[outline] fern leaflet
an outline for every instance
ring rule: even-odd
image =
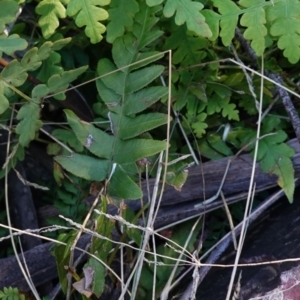
[[[85,31],[86,34],[94,44],[102,40],[103,38],[102,34],[105,32],[106,28],[100,21],[104,21],[104,20],[108,19],[108,12],[100,6],[105,6],[110,4],[110,0],[70,0],[67,9],[67,15],[75,18],[76,25],[80,27],[86,26]]]

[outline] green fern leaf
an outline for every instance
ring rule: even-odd
[[[119,116],[114,113],[110,113],[109,117],[111,122],[111,127],[113,132],[115,136],[122,139],[126,139],[130,138],[135,137],[147,131],[149,131],[168,122],[168,118],[167,115],[159,113],[150,113],[141,115],[134,117],[129,117],[123,116],[119,121]],[[120,121],[122,123],[117,123]]]
[[[239,112],[236,108],[236,105],[231,103],[229,105],[229,98],[225,99],[224,98],[222,105],[223,105],[222,116],[227,118],[228,120],[232,120],[239,121]]]
[[[40,116],[40,104],[33,101],[22,106],[17,115],[17,119],[22,121],[17,125],[16,129],[16,133],[20,135],[19,137],[19,141],[22,146],[27,146],[31,140],[33,140],[35,137],[36,132],[42,127],[43,123],[39,120]]]
[[[121,140],[109,135],[101,130],[88,123],[79,120],[77,116],[71,111],[65,110],[69,124],[79,140],[83,145],[87,145],[87,139],[90,134],[93,137],[90,145],[86,146],[88,150],[99,157],[107,159],[113,159],[113,161],[120,164],[133,163],[141,159],[155,154],[164,150],[167,146],[165,142],[161,141],[138,139],[134,139],[126,141]]]
[[[213,0],[213,4],[217,7],[222,16],[220,23],[221,30],[220,35],[222,39],[223,45],[228,46],[231,42],[234,36],[236,27],[237,26],[239,14],[241,11],[239,8],[233,1],[229,0]]]
[[[206,120],[207,114],[205,113],[202,113],[198,114],[191,124],[192,124],[192,128],[193,128],[195,133],[198,138],[201,138],[206,132],[206,130],[205,130],[208,126],[206,122],[203,122]]]
[[[171,36],[167,38],[163,49],[170,49],[175,50],[173,54],[173,64],[177,64],[181,63],[182,66],[187,66],[195,64],[203,59],[206,54],[205,52],[201,50],[207,47],[207,40],[203,38],[199,37],[195,37],[191,34],[187,33],[185,28],[181,26],[178,28],[173,30]]]
[[[139,11],[139,7],[138,3],[134,0],[112,0],[110,5],[111,9],[108,9],[109,19],[109,23],[107,27],[107,36],[106,38],[109,43],[113,43],[116,38],[121,36],[124,34],[126,26],[133,26],[133,18],[135,14]]]
[[[134,72],[131,72],[128,76],[128,82],[124,91],[128,94],[130,94],[139,90],[146,86],[156,79],[156,78],[160,76],[164,70],[164,67],[159,65],[152,65],[152,66],[141,69]]]
[[[210,39],[208,40],[215,41],[219,36],[219,24],[221,17],[221,16],[212,10],[204,9],[202,12],[202,13],[205,18],[206,22],[208,25],[212,33],[212,36],[208,38]]]
[[[90,39],[93,44],[97,43],[103,39],[102,33],[103,34],[107,28],[99,21],[103,21],[109,18],[108,12],[104,9],[98,6],[105,6],[110,4],[110,0],[70,0],[67,9],[67,15],[75,18],[75,23],[76,21],[77,26],[81,27],[86,26],[85,31],[86,34]]]
[[[167,95],[168,91],[166,87],[160,86],[155,86],[153,87],[145,88],[132,94],[126,95],[124,99],[125,105],[124,103],[123,111],[124,115],[130,115],[141,112],[142,111],[149,107],[158,101],[158,100]]]
[[[16,18],[16,14],[19,8],[19,6],[17,2],[13,0],[4,0],[0,1],[0,32],[3,32],[5,28],[6,24],[12,23],[15,19]]]
[[[134,200],[142,198],[143,194],[141,190],[138,186],[120,167],[117,167],[109,183],[108,188],[108,192],[110,196],[114,198],[125,199],[130,199]]]
[[[281,130],[277,130],[280,126],[281,120],[276,117],[266,117],[263,122],[262,131],[262,135],[275,131],[275,135],[268,135],[259,141],[258,155],[257,158],[260,163],[261,170],[272,175],[274,174],[278,176],[277,183],[284,191],[289,201],[292,202],[295,187],[294,174],[295,173],[291,158],[295,153],[294,149],[293,149],[284,142],[287,138],[287,134]],[[256,132],[246,134],[241,130],[241,139],[243,144],[249,143],[249,141],[253,141],[256,136]],[[253,143],[249,148],[251,151],[254,147]]]
[[[20,62],[16,60],[11,61],[1,72],[1,77],[7,82],[12,84],[17,87],[23,84],[28,76],[27,71],[33,71],[37,69],[41,66],[43,60],[47,59],[52,52],[60,49],[72,40],[68,37],[67,39],[59,40],[53,43],[51,42],[45,42],[39,49],[35,47],[28,51],[24,56]]]
[[[271,5],[267,9],[267,19],[272,22],[270,30],[270,34],[278,38],[278,49],[284,50],[283,55],[288,59],[290,63],[294,64],[298,62],[300,58],[300,30],[299,32],[300,22],[299,18],[300,14],[300,4],[298,0],[290,0],[286,1],[279,1]]]
[[[73,81],[84,72],[86,71],[87,67],[88,66],[84,66],[73,70],[62,72],[61,74],[57,74],[50,77],[47,83],[50,93],[58,92],[61,91],[66,90],[69,85],[69,83]],[[64,100],[66,96],[62,93],[55,96],[54,98],[60,100]]]
[[[47,82],[50,76],[57,74],[59,74],[63,72],[63,68],[59,65],[61,62],[61,55],[56,52],[52,52],[49,56],[43,63],[36,77],[38,79],[42,82]]]
[[[286,140],[287,136],[283,131],[279,130],[275,135],[265,137],[265,138],[260,141],[259,146],[258,158],[260,161],[260,166],[263,171],[268,173],[278,175],[278,185],[284,190],[287,197],[290,202],[293,202],[293,195],[295,187],[294,176],[294,170],[291,158],[295,153],[293,149],[283,142]]]
[[[188,29],[194,33],[199,36],[206,37],[212,37],[212,32],[208,26],[205,22],[205,17],[199,12],[204,7],[202,3],[197,2],[188,0],[167,0],[166,4],[165,4],[163,12],[165,17],[169,18],[173,16],[176,12],[175,18],[175,22],[178,26],[182,25],[186,23]]]
[[[267,29],[264,25],[266,22],[265,11],[261,4],[265,3],[265,0],[240,0],[239,3],[242,7],[251,8],[251,10],[245,12],[242,17],[240,21],[240,25],[247,27],[244,33],[244,37],[248,40],[251,40],[251,46],[259,56],[263,54],[265,49],[265,37],[267,34]]]
[[[8,37],[5,35],[0,35],[0,57],[1,57],[3,52],[9,55],[12,55],[15,51],[22,50],[26,49],[28,45],[27,41],[21,38],[16,34],[13,34]]]
[[[109,170],[110,162],[107,160],[102,160],[98,159],[88,156],[74,153],[73,155],[69,156],[58,156],[53,159],[57,162],[65,169],[71,173],[79,177],[84,179],[89,180],[101,181],[107,178]]]
[[[5,89],[3,81],[0,81],[0,115],[5,112],[8,108],[9,106],[9,102],[6,96],[4,91]]]
[[[60,0],[43,0],[37,5],[35,10],[37,14],[41,15],[38,22],[41,28],[44,38],[48,39],[55,31],[59,25],[59,18],[66,18],[66,10],[64,6],[62,4]]]
[[[144,1],[139,4],[140,8],[139,12],[135,15],[133,27],[133,35],[137,38],[138,42],[136,46],[138,51],[144,48],[163,34],[163,31],[159,30],[153,26],[158,22],[159,18],[156,17],[156,14],[161,10],[161,6],[157,6],[149,8]]]

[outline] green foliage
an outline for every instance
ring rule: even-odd
[[[252,8],[254,5],[254,1],[250,0],[242,0],[238,3],[244,7],[251,7],[252,9],[244,13],[240,21],[240,25],[247,27],[244,33],[244,37],[248,40],[252,40],[251,44],[252,48],[256,51],[257,55],[261,56],[264,52],[265,48],[265,37],[267,34],[267,29],[264,24],[266,23],[265,13],[264,9],[259,5],[264,3],[264,0],[255,0],[257,7]]]
[[[0,105],[1,125],[5,124],[15,110],[13,133],[15,138],[8,166],[9,170],[25,157],[25,149],[33,139],[37,139],[39,130],[50,116],[42,114],[44,105],[56,110],[58,106],[64,106],[64,113],[59,112],[59,121],[52,119],[61,128],[51,128],[51,135],[61,143],[50,142],[43,137],[43,142],[48,143],[47,152],[54,157],[53,173],[59,187],[54,188],[54,205],[60,212],[74,220],[81,220],[86,207],[81,201],[86,195],[90,181],[103,181],[106,189],[100,208],[106,214],[108,200],[118,204],[124,199],[139,199],[143,197],[141,189],[136,182],[144,169],[139,165],[139,161],[147,159],[153,164],[157,154],[169,147],[165,140],[165,125],[173,120],[166,113],[167,88],[161,84],[161,79],[167,80],[167,66],[170,61],[172,68],[171,100],[189,140],[194,139],[193,148],[208,159],[217,159],[232,155],[247,143],[255,139],[257,109],[244,74],[239,68],[217,60],[232,57],[229,47],[233,43],[240,58],[247,64],[252,64],[234,37],[237,27],[259,57],[264,55],[266,68],[290,77],[284,78],[287,86],[298,89],[297,79],[300,75],[290,65],[298,62],[300,57],[299,29],[300,5],[298,0],[275,1],[255,0],[214,0],[210,1],[174,0],[40,0],[36,5],[37,20],[31,23],[39,24],[43,39],[38,36],[30,23],[23,21],[15,26],[10,35],[0,34],[0,57],[4,53],[12,58],[0,73]],[[295,152],[285,143],[290,126],[284,119],[284,113],[280,107],[273,107],[271,113],[282,117],[265,116],[261,134],[275,133],[260,140],[258,158],[262,171],[278,177],[278,185],[283,188],[291,203],[293,199],[294,185],[294,171],[291,159]],[[94,280],[89,288],[97,297],[103,293],[107,270],[101,262],[110,263],[108,254],[112,249],[112,243],[104,239],[93,238],[91,252],[98,257],[89,259],[85,266],[93,271]],[[97,77],[96,84],[89,86],[86,99],[82,100],[87,107],[94,105],[95,122],[86,122],[72,110],[78,104],[76,99],[68,99],[64,93],[71,83],[77,80],[81,83]],[[66,291],[66,270],[62,267],[68,264],[71,245],[74,239],[72,233],[61,237],[67,243],[67,247],[58,246],[55,251],[61,287]],[[181,161],[168,167],[166,182],[180,191],[187,178],[186,163]],[[19,1],[1,0],[0,5],[0,24],[2,33],[7,24],[15,21]],[[170,144],[170,157],[177,157],[187,152],[184,139],[174,125]],[[93,216],[96,223],[89,228],[110,239],[115,224],[103,216]],[[151,265],[143,270],[141,284],[146,296],[152,296],[153,269]],[[265,82],[263,110],[267,109],[273,100],[273,86]],[[158,291],[169,277],[171,268],[158,266]],[[141,233],[125,226],[123,239],[127,234],[138,243],[143,239]],[[182,245],[187,234],[182,228],[171,237]],[[158,247],[158,253],[173,257],[177,255],[171,248]],[[259,95],[260,81],[253,77],[253,89]],[[136,223],[137,217],[125,210],[126,219]],[[16,51],[28,49],[27,39],[33,44],[21,58]],[[161,51],[172,49],[172,60]],[[166,258],[159,261],[167,264],[172,262]],[[156,166],[151,167],[151,174],[155,174]],[[6,170],[0,170],[0,177],[4,176]],[[84,274],[79,273],[78,279],[83,280]],[[253,143],[247,149],[253,153]],[[68,125],[60,125],[66,120]]]
[[[8,37],[5,35],[1,35],[0,38],[0,55],[1,57],[3,52],[9,55],[12,55],[15,51],[19,50],[23,50],[27,48],[28,44],[27,44],[26,40],[20,38],[18,35],[14,34]]]
[[[5,287],[4,286],[3,291],[0,291],[0,299],[7,300],[25,300],[25,296],[22,294],[20,294],[17,288],[7,287],[9,288]]]
[[[12,0],[2,0],[0,3],[0,32],[3,32],[5,28],[6,25],[14,21],[15,20],[15,16],[19,8],[18,4],[16,1]]]
[[[172,241],[177,244],[169,244],[172,246],[164,245],[157,246],[156,253],[163,257],[156,257],[156,264],[155,268],[157,273],[156,291],[157,295],[165,285],[169,278],[173,269],[175,262],[174,258],[178,258],[180,254],[183,250],[176,245],[184,247],[186,240],[190,233],[190,228],[194,225],[194,221],[188,221],[173,229],[172,235]],[[146,294],[137,298],[152,299],[154,263],[147,265],[145,265],[142,271],[140,288],[141,287],[140,293],[142,293],[142,288]],[[197,234],[201,227],[201,223],[199,222],[195,229],[195,231],[191,234],[191,238],[186,248],[187,252],[193,249],[193,245],[196,241]],[[146,256],[148,260],[154,262],[154,257],[150,254]],[[178,274],[183,267],[178,267],[176,274]]]
[[[107,38],[106,36],[107,41],[111,43],[114,42],[115,38],[119,37],[123,35],[125,31],[125,27],[132,26],[133,24],[133,19],[134,15],[138,12],[139,8],[138,3],[134,0],[111,0],[110,9],[108,9],[109,19],[109,23],[107,27]]]
[[[287,138],[287,134],[278,128],[280,124],[280,119],[273,117],[269,117],[264,120],[262,130],[262,135],[269,133],[274,131],[274,134],[265,137],[259,141],[258,155],[257,158],[260,163],[260,166],[263,171],[272,175],[278,175],[278,185],[284,190],[287,197],[290,202],[293,202],[293,198],[295,186],[294,177],[294,171],[293,164],[291,159],[295,153],[293,149],[284,142]],[[255,139],[255,133],[251,134],[253,135],[249,134],[243,138],[243,143],[246,143],[250,141]],[[252,149],[253,145],[249,147]]]
[[[59,18],[61,19],[66,17],[66,10],[64,6],[62,4],[60,0],[42,0],[36,7],[36,13],[40,15],[39,24],[41,28],[43,35],[46,39],[50,37],[55,31],[59,25]]]
[[[267,18],[271,23],[270,34],[275,37],[278,37],[278,48],[285,51],[283,53],[285,57],[287,57],[290,62],[294,64],[298,62],[300,57],[300,33],[298,29],[300,24],[300,20],[298,19],[300,14],[300,5],[299,1],[295,0],[291,0],[287,1],[279,1],[273,6],[269,6],[267,10]]]
[[[167,0],[163,12],[164,16],[168,18],[172,17],[175,13],[175,23],[180,26],[186,23],[187,28],[195,34],[199,36],[206,37],[211,37],[212,34],[210,29],[205,22],[205,17],[199,12],[204,7],[202,3],[197,2],[188,0]],[[150,6],[153,6],[161,4],[164,1],[160,0],[147,0],[147,4]]]
[[[67,15],[75,18],[76,25],[79,27],[86,26],[85,31],[86,35],[90,38],[91,42],[95,44],[102,40],[103,36],[101,35],[105,32],[106,28],[100,21],[104,21],[104,20],[108,19],[108,12],[101,7],[110,4],[110,0],[96,0],[92,1],[88,0],[69,0],[67,8]]]

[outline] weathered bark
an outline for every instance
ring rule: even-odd
[[[210,205],[196,209],[194,207],[195,204],[214,195],[218,189],[228,162],[228,158],[206,163],[190,170],[189,177],[181,192],[177,191],[172,187],[167,187],[165,191],[161,207],[155,223],[155,227],[161,227],[175,221],[179,221],[185,218],[194,216],[220,206],[220,203],[216,202]],[[227,201],[237,201],[242,199],[246,196],[231,196],[236,194],[245,193],[248,189],[252,160],[250,156],[246,154],[233,160],[231,164],[222,190],[226,197]],[[56,277],[56,269],[54,260],[49,253],[49,249],[52,244],[47,243],[25,253],[25,257],[31,274],[33,274],[36,287],[40,284]],[[23,290],[28,289],[14,257],[4,259],[0,260],[1,271],[0,274],[0,288],[9,285],[22,287]],[[257,163],[255,179],[257,190],[263,190],[275,185],[277,180],[275,176],[270,176],[261,172]],[[293,160],[296,176],[300,178],[300,148],[296,140],[291,140],[290,145],[294,147],[296,153]],[[42,221],[48,216],[57,215],[57,211],[50,207],[46,209],[40,210],[38,213]],[[127,204],[136,210],[140,209],[139,201],[128,201]],[[202,173],[205,179],[205,189],[203,186]],[[150,186],[153,186],[153,181],[150,181]],[[83,247],[84,249],[84,240],[81,240]]]
[[[298,188],[295,197],[294,203],[290,204],[286,201],[282,201],[278,206],[259,223],[261,224],[256,224],[249,233],[242,251],[240,262],[244,264],[251,263],[267,262],[292,258],[299,258],[300,248],[300,228],[299,224],[300,208],[300,189]],[[235,283],[241,270],[242,274],[240,294],[238,299],[243,300],[247,300],[254,297],[262,296],[275,289],[286,289],[287,291],[281,294],[279,290],[274,291],[273,298],[259,298],[266,300],[277,299],[286,300],[284,299],[296,300],[300,299],[299,281],[295,280],[300,280],[299,261],[287,262],[257,266],[250,266],[238,268]],[[197,299],[206,300],[225,300],[230,278],[232,267],[228,268],[215,267],[208,275],[198,289]],[[224,265],[233,263],[235,252],[232,246],[218,263]],[[287,281],[288,276],[293,278]],[[288,289],[294,284],[294,288]]]

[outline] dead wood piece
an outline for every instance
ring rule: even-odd
[[[55,260],[51,253],[51,247],[53,247],[53,243],[45,243],[34,248],[28,251],[24,252],[24,261],[22,254],[18,256],[24,264],[25,259],[31,277],[35,286],[37,287],[57,277],[57,272]],[[19,267],[16,258],[13,256],[0,260],[0,289],[10,286],[14,287],[18,287],[21,291],[29,291],[29,288]],[[90,237],[86,235],[82,237],[77,245],[78,248],[84,249],[85,245],[90,241]],[[75,251],[75,260],[80,253],[79,251]]]
[[[181,191],[177,191],[171,186],[165,187],[164,195],[162,200],[161,207],[172,205],[176,211],[173,215],[173,222],[177,212],[179,215],[177,219],[184,218],[192,213],[197,214],[197,212],[194,208],[194,204],[189,201],[194,201],[199,202],[214,196],[218,190],[228,163],[228,159],[233,159],[232,157],[204,163],[204,164],[190,169],[188,178]],[[222,190],[226,198],[248,191],[252,165],[252,156],[245,154],[238,157],[232,161]],[[262,172],[257,162],[255,176],[256,190],[263,190],[277,185],[277,177]],[[38,214],[40,226],[45,226],[49,224],[45,221],[47,217],[53,217],[58,215],[58,211],[52,206],[48,205],[43,207],[38,210]],[[296,139],[289,141],[289,145],[294,148],[296,153],[293,158],[293,163],[296,177],[300,177],[300,146]],[[133,210],[137,211],[141,209],[140,201],[127,201],[127,203]],[[94,200],[94,197],[89,197],[84,201],[90,206]],[[142,189],[147,196],[146,183],[143,183]],[[153,188],[154,180],[150,179],[150,190]],[[202,186],[204,176],[205,187]],[[172,215],[168,213],[168,218]],[[143,203],[146,203],[146,198]],[[162,224],[157,226],[163,226]]]
[[[203,207],[196,210],[193,206],[203,198],[204,189],[206,198],[213,196],[217,191],[227,165],[228,158],[203,164],[203,171],[206,186],[205,190],[202,185],[202,172],[201,167],[197,167],[191,170],[186,184],[180,193],[172,187],[167,187],[163,199],[163,205],[160,210],[155,226],[165,226],[171,222],[178,221],[190,216],[190,217],[213,208],[218,206],[217,202],[211,204],[212,206]],[[224,187],[223,192],[227,197],[227,201],[237,201],[244,198],[245,194],[237,198],[233,197],[230,200],[229,195],[247,191],[249,182],[252,159],[249,155],[243,155],[233,161],[227,176]],[[54,259],[49,254],[49,249],[52,244],[48,243],[37,247],[39,252],[35,249],[26,252],[26,260],[33,275],[36,286],[46,281],[57,277],[56,272]],[[1,269],[0,276],[0,284],[7,285],[26,287],[22,274],[15,272],[19,269],[14,258],[0,259],[0,265]],[[257,164],[257,170],[255,179],[258,189],[265,189],[275,185],[277,178],[261,172]],[[290,145],[295,149],[296,153],[293,160],[296,176],[300,176],[300,147],[295,139],[290,141]],[[128,204],[136,210],[140,209],[139,201],[129,201]],[[46,214],[43,214],[41,209],[38,213],[45,219]],[[15,271],[13,278],[8,275]],[[87,244],[83,243],[81,249]],[[154,185],[152,180],[150,185]],[[55,212],[56,217],[58,212]]]
[[[262,223],[256,225],[247,235],[240,262],[244,264],[266,262],[288,259],[299,259],[300,247],[300,225],[299,221],[300,209],[300,189],[298,188],[295,195],[294,203],[290,204],[286,201],[282,201],[269,215]],[[284,286],[289,287],[284,283],[287,273],[298,274],[300,261],[295,260],[294,262],[287,262],[255,266],[248,266],[238,268],[236,280],[241,270],[242,274],[240,294],[238,299],[245,300],[264,295],[274,289],[280,290]],[[230,278],[232,267],[226,268],[214,267],[198,289],[197,299],[206,300],[212,299],[217,300],[225,299]],[[226,265],[233,263],[236,252],[231,247],[217,263]],[[288,299],[295,300],[300,299],[298,290],[297,297],[287,298],[288,292],[283,298],[277,298],[273,295],[274,298],[259,298],[264,300],[277,299]]]

